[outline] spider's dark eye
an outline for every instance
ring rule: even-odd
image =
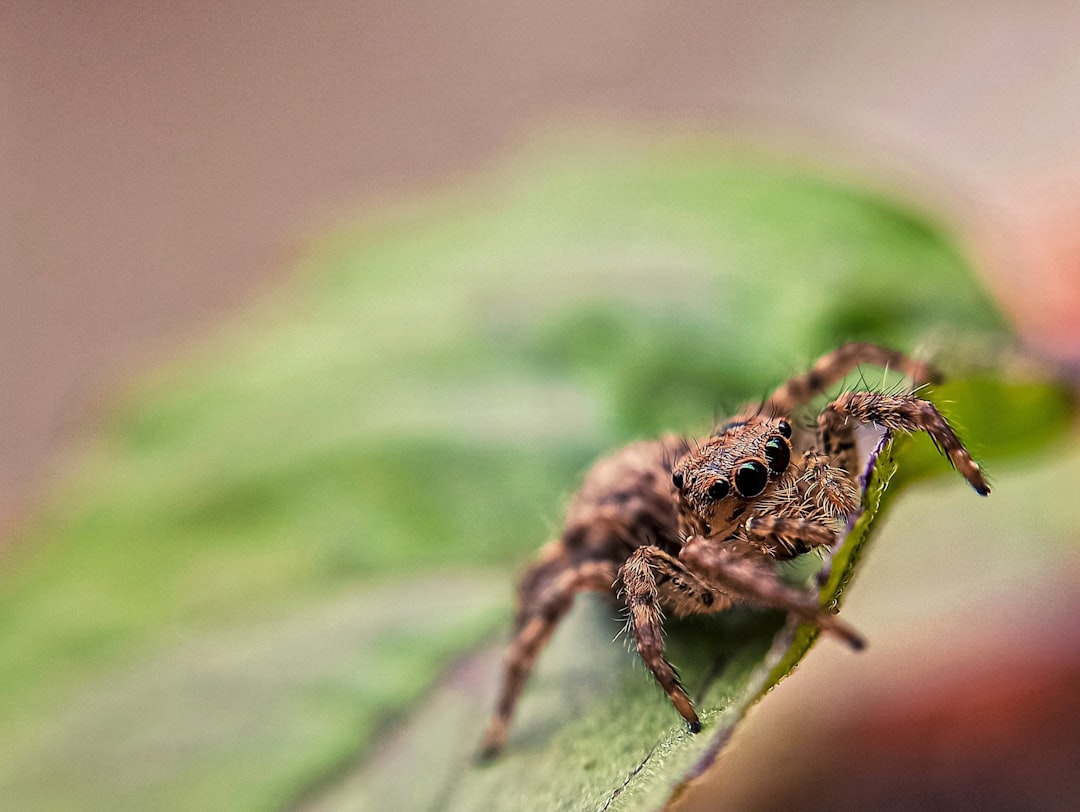
[[[783,438],[774,437],[765,444],[765,454],[770,470],[776,474],[782,473],[786,468],[790,461],[790,450],[788,445]]]
[[[792,429],[790,424],[786,420],[781,420],[778,425],[778,430],[781,435],[786,438],[790,438],[792,435]]]
[[[749,461],[739,466],[735,474],[735,486],[740,495],[747,497],[753,497],[759,495],[764,489],[767,483],[768,475],[764,465],[756,461]]]
[[[720,479],[712,483],[708,488],[707,493],[710,499],[717,501],[727,496],[730,490],[729,484],[726,480]]]
[[[684,484],[684,477],[682,471],[673,471],[672,476],[672,481],[676,489],[682,491]]]

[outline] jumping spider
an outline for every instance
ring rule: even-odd
[[[675,435],[630,445],[591,468],[569,508],[564,533],[542,549],[519,583],[517,612],[497,706],[483,739],[482,752],[490,757],[503,746],[514,708],[538,655],[580,591],[606,592],[625,606],[638,653],[693,733],[702,728],[694,706],[664,654],[662,609],[679,616],[719,612],[737,603],[775,608],[840,637],[857,650],[864,645],[858,633],[821,607],[814,592],[784,585],[773,562],[835,544],[847,520],[860,506],[856,430],[861,424],[902,432],[924,431],[980,496],[990,492],[978,466],[934,404],[913,395],[848,390],[822,408],[814,427],[804,428],[789,420],[795,408],[826,391],[859,365],[875,365],[904,373],[916,387],[938,379],[935,369],[898,352],[863,343],[849,343],[819,359],[809,373],[791,378],[761,404],[745,410],[696,446]]]

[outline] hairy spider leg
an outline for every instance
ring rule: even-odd
[[[818,417],[818,433],[819,443],[825,456],[848,474],[852,481],[856,481],[861,471],[861,464],[857,440],[857,423],[848,419],[846,414],[826,409]]]
[[[926,432],[938,448],[946,455],[950,462],[981,496],[991,493],[981,470],[948,422],[931,402],[911,396],[890,395],[874,392],[847,392],[826,406],[819,420],[819,426],[835,423],[849,418],[858,422],[875,424],[884,428],[912,433],[918,431]]]
[[[663,616],[661,605],[667,605],[679,616],[719,612],[732,606],[733,599],[708,585],[675,557],[652,545],[636,549],[620,570],[624,598],[629,610],[629,621],[639,655],[678,712],[687,722],[692,732],[698,732],[701,727],[699,718],[674,668],[664,657]]]
[[[815,593],[789,587],[782,582],[771,564],[771,559],[747,556],[733,549],[699,537],[691,540],[681,551],[680,560],[692,571],[698,573],[707,580],[720,585],[740,602],[759,606],[784,610],[803,621],[814,625],[841,638],[853,648],[859,650],[865,647],[865,641],[855,630],[821,607]]]
[[[832,386],[842,380],[852,370],[863,365],[879,366],[900,372],[912,380],[915,386],[941,381],[941,374],[928,363],[914,359],[901,352],[862,342],[849,342],[818,359],[809,372],[793,377],[776,389],[761,407],[759,413],[770,415],[787,415],[800,405],[823,393]]]
[[[509,722],[521,693],[539,654],[549,640],[556,627],[570,609],[576,594],[583,591],[610,592],[616,577],[615,566],[609,561],[585,561],[558,574],[526,610],[523,597],[515,634],[506,655],[502,685],[495,712],[484,735],[481,747],[481,755],[486,758],[494,756],[505,743]]]

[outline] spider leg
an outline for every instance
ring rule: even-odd
[[[985,496],[991,491],[983,476],[981,470],[950,425],[933,403],[908,395],[890,395],[874,392],[849,392],[841,395],[826,407],[819,419],[820,426],[850,419],[864,423],[871,423],[889,429],[909,432],[924,431],[979,494]]]
[[[842,469],[854,480],[860,472],[860,462],[856,434],[857,425],[847,419],[846,415],[825,409],[818,417],[818,430],[820,447],[824,454],[833,464]]]
[[[620,570],[625,600],[630,612],[629,623],[632,629],[638,653],[675,708],[688,724],[692,733],[701,730],[700,720],[674,668],[664,657],[661,602],[668,604],[678,616],[700,613],[718,612],[730,606],[732,602],[728,596],[718,592],[689,570],[675,557],[654,546],[646,546],[636,549]]]
[[[755,555],[749,556],[730,547],[724,547],[700,537],[690,540],[680,553],[680,559],[691,570],[735,596],[738,601],[760,606],[781,609],[807,623],[812,624],[845,640],[853,649],[865,648],[865,641],[856,631],[820,606],[817,596],[813,592],[792,588],[783,583],[773,567],[770,559]]]
[[[583,591],[609,592],[616,576],[614,564],[604,561],[585,561],[568,567],[557,573],[541,588],[529,576],[531,569],[522,583],[521,603],[515,623],[515,634],[506,655],[504,672],[495,712],[488,725],[481,746],[481,755],[486,758],[493,756],[500,750],[505,742],[509,723],[521,693],[540,652],[547,643],[559,622],[563,619],[571,607],[576,593]],[[542,561],[534,567],[543,567],[549,561]],[[531,587],[531,591],[526,593],[525,586]]]
[[[901,372],[913,381],[916,386],[931,382],[940,382],[940,373],[929,364],[911,358],[903,353],[863,342],[849,342],[818,359],[809,372],[793,377],[774,391],[764,404],[760,412],[769,415],[788,415],[798,406],[825,392],[828,388],[842,380],[846,374],[860,365],[873,365]]]

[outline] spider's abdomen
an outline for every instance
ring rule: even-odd
[[[654,545],[676,553],[679,547],[674,488],[671,481],[672,462],[685,451],[685,441],[675,437],[666,437],[661,440],[635,443],[598,462],[588,473],[569,507],[563,541],[567,548],[588,556],[623,559],[639,546]]]

